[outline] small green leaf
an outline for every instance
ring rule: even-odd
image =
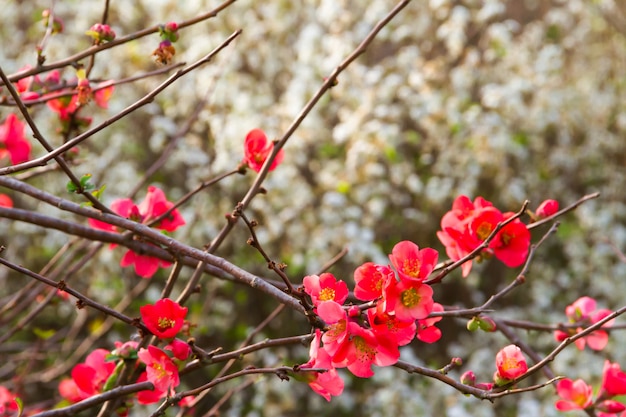
[[[71,193],[76,193],[78,189],[75,184],[71,181],[69,181],[66,186],[67,191]]]
[[[56,332],[54,329],[46,330],[39,328],[34,328],[33,332],[40,338],[44,340],[46,340],[53,336]]]
[[[18,416],[16,417],[21,417],[23,413],[23,402],[20,397],[15,397],[14,400],[18,407]]]

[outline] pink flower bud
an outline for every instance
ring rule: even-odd
[[[460,380],[461,383],[470,386],[475,386],[476,380],[475,374],[471,371],[468,371],[461,375]]]
[[[549,199],[542,202],[536,210],[535,213],[538,219],[542,219],[551,216],[559,210],[559,203],[555,200]]]

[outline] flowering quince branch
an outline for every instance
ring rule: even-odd
[[[482,243],[469,253],[457,261],[451,264],[446,266],[434,277],[424,282],[430,285],[441,282],[444,277],[454,270],[458,268],[468,261],[478,256],[481,252],[489,247],[489,245],[502,229],[509,224],[520,218],[526,212],[529,202],[530,201],[526,200],[519,211],[512,216],[501,222],[499,222],[486,238],[482,242]]]
[[[162,83],[141,99],[132,104],[109,119],[68,141],[54,150],[50,151],[45,155],[27,162],[0,168],[0,176],[47,164],[47,162],[66,152],[100,131],[138,109],[152,102],[156,96],[177,80],[186,74],[211,61],[219,52],[225,48],[236,38],[241,34],[242,30],[237,30],[212,51],[201,59],[186,67],[177,71]]]
[[[207,263],[231,275],[245,284],[258,289],[276,298],[281,302],[298,311],[303,311],[297,300],[267,283],[262,279],[253,275],[231,263],[221,258],[181,243],[172,238],[168,237],[149,227],[121,217],[117,215],[109,215],[62,199],[9,177],[0,177],[0,185],[25,193],[60,209],[107,223],[133,232],[178,253]]]
[[[53,148],[43,136],[28,112],[14,86],[8,80],[2,68],[0,68],[0,77],[6,84],[5,86],[13,98],[29,126],[33,132],[34,136],[45,149],[49,152],[53,150]],[[83,195],[93,206],[105,212],[109,212],[107,208],[100,203],[92,194],[84,189],[79,178],[75,176],[67,164],[61,156],[55,156],[55,160],[70,179],[79,193]]]
[[[575,209],[587,201],[600,197],[600,192],[596,192],[584,196],[575,202],[551,215],[545,218],[529,224],[527,227],[530,230],[541,226],[544,224],[548,223],[556,218],[561,216]]]
[[[118,86],[138,81],[144,79],[170,72],[175,69],[184,67],[186,63],[175,63],[152,71],[117,80],[112,80],[106,83],[100,83],[93,87],[91,91],[95,92],[109,88],[112,86]],[[63,85],[49,89],[49,91],[62,91],[56,92],[52,92],[36,98],[26,99],[20,98],[25,107],[30,107],[46,103],[52,100],[76,95],[77,93],[74,89],[78,86],[78,81],[74,82],[64,82]],[[7,100],[4,102],[0,102],[0,105],[9,106],[14,106],[18,104],[12,100]]]
[[[158,32],[160,25],[154,25],[154,26],[141,30],[123,37],[119,37],[111,42],[101,43],[69,57],[46,65],[40,65],[36,67],[7,76],[10,82],[15,82],[23,78],[60,68],[72,65],[76,62],[105,50]],[[217,16],[222,11],[235,2],[237,0],[227,0],[212,10],[208,12],[178,23],[178,28],[184,28]],[[4,85],[4,81],[0,85]]]

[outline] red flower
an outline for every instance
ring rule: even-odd
[[[500,350],[496,355],[496,374],[494,379],[498,385],[502,385],[523,375],[528,369],[526,361],[519,347],[511,344]]]
[[[113,94],[114,88],[113,82],[114,81],[111,80],[100,83],[94,87],[93,92],[93,98],[96,104],[100,107],[105,109],[108,108],[108,103],[112,94]]]
[[[102,392],[102,388],[115,369],[115,363],[105,361],[110,352],[104,349],[96,349],[87,356],[85,362],[76,365],[71,372],[72,380],[65,380],[60,383],[59,390],[62,396],[72,402],[76,402],[85,399]]]
[[[129,199],[119,199],[114,201],[111,205],[111,210],[123,217],[142,223],[149,223],[161,216],[173,207],[173,203],[167,200],[163,191],[158,188],[153,186],[149,186],[146,196],[142,202],[137,206]],[[125,253],[119,264],[124,268],[133,264],[136,274],[144,278],[150,278],[157,271],[159,267],[168,267],[170,263],[154,257],[138,254],[130,250]],[[152,227],[170,232],[174,231],[180,226],[184,225],[185,221],[176,208],[171,213]],[[93,219],[89,219],[88,222],[94,228],[112,232],[116,232],[116,227],[107,223]],[[115,246],[111,244],[111,249]]]
[[[559,209],[559,203],[555,200],[549,199],[544,201],[543,201],[535,211],[535,214],[538,219],[542,219],[550,216],[556,213]]]
[[[602,390],[609,396],[626,395],[626,373],[622,371],[620,365],[616,363],[611,363],[606,359],[603,371]]]
[[[337,281],[333,274],[329,273],[324,273],[319,276],[315,275],[305,276],[303,282],[305,292],[311,297],[312,301],[315,306],[324,301],[334,301],[342,305],[348,297],[349,293],[346,283],[341,280]]]
[[[5,194],[0,194],[0,207],[4,207],[11,208],[13,207],[13,202],[11,198],[7,195]]]
[[[24,137],[24,124],[19,120],[15,114],[11,113],[7,116],[5,121],[0,127],[0,159],[9,156],[12,164],[18,164],[29,160],[31,147],[30,142]]]
[[[179,385],[180,381],[177,367],[166,353],[162,350],[150,344],[147,349],[142,348],[138,351],[138,359],[146,365],[147,380],[151,382],[157,391],[166,392]]]
[[[344,382],[339,375],[336,369],[332,364],[330,355],[320,346],[321,336],[321,330],[317,329],[309,350],[310,359],[306,364],[302,364],[300,368],[317,368],[326,369],[326,372],[306,372],[306,379],[312,390],[322,396],[329,402],[332,396],[338,396],[343,392],[344,386]]]
[[[339,347],[339,349],[332,357],[333,364],[337,367],[346,367],[355,375],[360,377],[367,378],[373,375],[372,365],[383,366],[387,366],[395,364],[398,360],[400,356],[398,346],[393,339],[382,336],[376,336],[372,330],[361,327],[358,323],[350,322],[347,329],[349,336]]]
[[[175,358],[181,361],[186,360],[192,352],[189,344],[179,339],[173,339],[169,344],[164,347],[165,350],[171,351]]]
[[[318,315],[329,325],[329,329],[323,334],[322,339],[326,350],[332,357],[340,347],[348,339],[348,317],[346,311],[337,303],[333,301],[326,301],[320,303],[317,308]]]
[[[503,214],[489,202],[479,197],[473,203],[465,196],[460,196],[455,200],[452,210],[444,215],[441,222],[442,231],[437,232],[437,236],[446,248],[446,252],[452,261],[457,261],[464,257],[474,250],[487,239],[499,223],[511,217],[514,213],[507,213]],[[504,227],[490,242],[488,247],[484,251],[487,256],[494,255],[507,266],[512,267],[520,266],[526,259],[530,243],[530,234],[526,226],[517,219]],[[462,267],[463,277],[468,276],[472,265],[471,261],[466,261]]]
[[[557,384],[557,393],[562,399],[557,401],[555,404],[556,409],[560,411],[567,411],[579,409],[584,409],[590,406],[593,402],[592,398],[593,394],[591,386],[586,384],[581,378],[574,381],[567,379],[562,379]]]
[[[389,258],[401,279],[411,279],[421,281],[425,280],[432,271],[437,263],[438,255],[437,251],[431,248],[419,249],[418,245],[410,241],[402,241],[395,245]]]
[[[18,411],[19,408],[17,403],[15,400],[17,396],[9,391],[6,387],[0,386],[0,416],[9,416]]]
[[[421,341],[427,343],[433,343],[439,340],[442,334],[440,329],[439,329],[434,325],[442,319],[441,315],[429,318],[421,319],[417,321],[417,333],[416,337]],[[432,312],[443,312],[444,310],[443,306],[437,302],[433,304]]]
[[[386,313],[384,311],[383,303],[378,303],[377,308],[367,309],[367,318],[372,330],[377,337],[385,337],[392,338],[398,346],[403,346],[411,342],[415,336],[417,327],[415,321],[401,321],[397,319],[395,315]]]
[[[385,312],[395,314],[396,318],[401,321],[413,321],[419,319],[424,319],[429,315],[433,308],[433,298],[432,300],[433,291],[431,287],[418,281],[411,279],[404,279],[399,282],[394,279],[390,281],[384,290],[384,294]]]
[[[367,262],[358,267],[354,273],[355,286],[354,290],[354,294],[357,299],[365,301],[370,301],[382,296],[383,289],[389,280],[395,279],[395,275],[391,268],[387,266],[375,264],[371,262]]]
[[[166,391],[161,391],[155,388],[154,390],[148,390],[140,391],[136,393],[138,403],[146,405],[153,404],[157,402],[162,398],[166,396]],[[141,373],[136,382],[138,383],[148,381],[147,371],[146,373],[145,371]]]
[[[525,224],[518,219],[515,220],[503,227],[498,234],[495,239],[491,242],[490,247],[493,251],[497,259],[504,263],[507,267],[517,267],[523,264],[527,257],[530,245],[530,233]],[[504,213],[503,221],[509,218],[515,213]]]
[[[140,307],[140,311],[142,319],[148,329],[156,336],[163,339],[175,337],[183,325],[188,309],[169,299],[165,298],[157,301],[154,305],[148,304]]]
[[[264,132],[259,129],[253,129],[247,134],[244,145],[244,162],[252,169],[258,173],[273,149],[273,143],[268,140]],[[269,169],[271,171],[275,169],[282,161],[284,156],[283,150],[281,149],[276,156]]]
[[[581,325],[574,329],[570,329],[566,332],[557,330],[554,334],[556,341],[562,341],[569,337],[582,331],[584,327],[587,327],[601,320],[612,313],[609,309],[601,309],[596,311],[596,300],[587,296],[580,298],[570,305],[566,307],[566,314],[570,323],[576,323]],[[604,349],[608,343],[609,336],[607,332],[603,330],[596,330],[590,334],[575,341],[575,344],[579,350],[583,350],[587,344],[593,350],[598,351]],[[601,327],[609,327],[613,325],[613,320],[610,320]]]

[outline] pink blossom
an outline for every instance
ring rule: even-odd
[[[15,114],[10,113],[7,117],[5,121],[0,127],[0,160],[6,156],[10,158],[12,164],[18,164],[29,160],[31,147],[30,142],[25,138],[24,131],[25,125],[19,120]]]
[[[132,200],[126,198],[115,200],[111,205],[111,210],[123,217],[141,223],[150,223],[163,215],[173,207],[173,203],[167,200],[163,191],[157,187],[149,186],[148,191],[143,201],[137,207]],[[136,274],[144,278],[150,278],[161,267],[168,267],[170,263],[155,257],[139,254],[129,249],[121,259],[120,264],[122,267],[133,266]],[[168,215],[152,227],[172,233],[179,227],[185,224],[185,221],[180,214],[177,209],[173,209]],[[116,227],[105,222],[94,219],[89,219],[89,224],[94,228],[111,232],[117,231]]]
[[[17,396],[10,391],[6,388],[0,385],[0,415],[4,416],[5,415],[9,416],[13,413],[18,411],[18,405],[15,400]]]
[[[337,303],[333,301],[326,301],[319,304],[317,308],[318,315],[328,324],[329,328],[323,335],[322,339],[326,350],[332,357],[340,347],[348,338],[348,317],[346,311]]]
[[[13,202],[11,198],[8,195],[4,194],[0,194],[0,207],[12,208],[13,206]]]
[[[155,385],[155,390],[146,390],[140,391],[136,393],[138,403],[146,405],[153,404],[157,402],[162,398],[166,396],[167,391],[158,390]],[[141,373],[136,382],[138,383],[148,381],[147,371]]]
[[[158,337],[164,339],[175,337],[183,325],[188,310],[186,307],[182,307],[176,302],[168,298],[158,300],[155,304],[147,304],[140,307],[140,311],[142,319],[148,330]]]
[[[190,356],[192,352],[191,348],[189,344],[179,339],[173,339],[169,344],[164,347],[164,351],[165,350],[171,351],[175,358],[181,361],[184,361]]]
[[[612,363],[606,360],[604,365],[602,383],[602,391],[609,396],[617,396],[626,394],[626,373],[623,371],[618,363]]]
[[[415,321],[401,321],[396,318],[395,315],[384,312],[384,308],[383,303],[378,303],[377,307],[367,310],[367,318],[372,330],[377,337],[385,337],[392,338],[398,346],[403,346],[411,342],[415,336],[417,327]]]
[[[419,319],[424,319],[429,315],[433,308],[434,303],[432,298],[433,292],[432,288],[428,285],[413,279],[405,279],[398,282],[394,279],[389,282],[384,290],[384,294],[385,312],[395,314],[396,318],[401,321],[413,321]]]
[[[355,286],[354,290],[354,294],[357,299],[365,301],[370,301],[382,296],[382,292],[384,287],[390,280],[395,279],[395,275],[391,268],[387,266],[375,264],[371,262],[367,262],[358,267],[354,273]]]
[[[536,215],[538,219],[542,219],[551,216],[556,213],[559,209],[559,203],[555,200],[550,199],[543,201],[535,211],[535,215]]]
[[[344,386],[344,382],[339,375],[336,369],[332,364],[331,356],[320,346],[321,338],[321,332],[317,328],[313,341],[311,342],[309,354],[310,358],[309,362],[303,365],[299,368],[317,368],[326,369],[326,372],[306,372],[306,378],[311,389],[323,397],[329,402],[332,396],[338,396],[343,392]]]
[[[433,343],[439,340],[442,335],[441,330],[434,325],[442,319],[441,315],[433,317],[417,320],[417,333],[416,337],[421,341],[427,343]],[[443,312],[444,310],[443,306],[437,302],[433,304],[432,312]]]
[[[85,362],[76,365],[71,372],[72,380],[64,380],[69,382],[64,382],[59,386],[60,394],[70,401],[74,402],[79,401],[100,393],[105,383],[115,369],[115,363],[105,361],[110,352],[104,349],[96,349],[87,356]]]
[[[156,390],[164,392],[179,385],[180,381],[177,367],[166,353],[157,347],[150,345],[147,350],[143,348],[138,351],[138,359],[146,365],[147,380],[153,384]]]
[[[320,302],[329,301],[334,301],[343,305],[349,294],[348,288],[345,282],[341,280],[337,281],[333,274],[329,273],[322,273],[320,276],[314,275],[305,276],[303,280],[304,290],[311,298],[314,305],[317,306]]]
[[[596,300],[587,296],[580,298],[570,305],[566,307],[565,311],[570,323],[575,324],[581,324],[576,329],[571,328],[566,331],[557,330],[554,334],[556,340],[561,341],[582,331],[587,327],[603,319],[612,313],[609,309],[602,309],[596,310]],[[574,342],[579,350],[583,350],[586,345],[593,350],[598,351],[604,349],[608,343],[609,336],[607,332],[603,330],[597,330],[586,336],[578,339]],[[601,327],[609,327],[613,325],[614,320],[610,320]]]
[[[579,409],[584,409],[591,406],[593,393],[591,385],[586,384],[581,378],[574,381],[567,379],[562,379],[557,384],[557,393],[561,399],[556,402],[555,405],[556,409],[560,411],[567,411]]]
[[[419,249],[418,245],[410,241],[401,241],[395,245],[389,258],[399,275],[403,279],[413,279],[421,282],[427,278],[433,270],[437,262],[438,254],[436,250],[429,248]]]
[[[395,364],[399,358],[399,353],[398,346],[393,339],[382,336],[376,336],[372,330],[361,327],[358,323],[350,322],[347,330],[349,336],[332,357],[333,364],[337,367],[346,367],[355,375],[363,378],[367,378],[373,375],[372,365],[383,366],[387,366]]]
[[[253,129],[247,134],[244,145],[244,162],[252,169],[258,173],[273,149],[273,143],[268,140],[264,132],[259,129]],[[276,156],[269,169],[271,171],[275,169],[282,161],[284,156],[283,150],[281,149]]]
[[[499,378],[504,383],[517,378],[524,374],[528,369],[526,360],[518,346],[511,344],[500,350],[496,355],[496,381],[497,383]]]

